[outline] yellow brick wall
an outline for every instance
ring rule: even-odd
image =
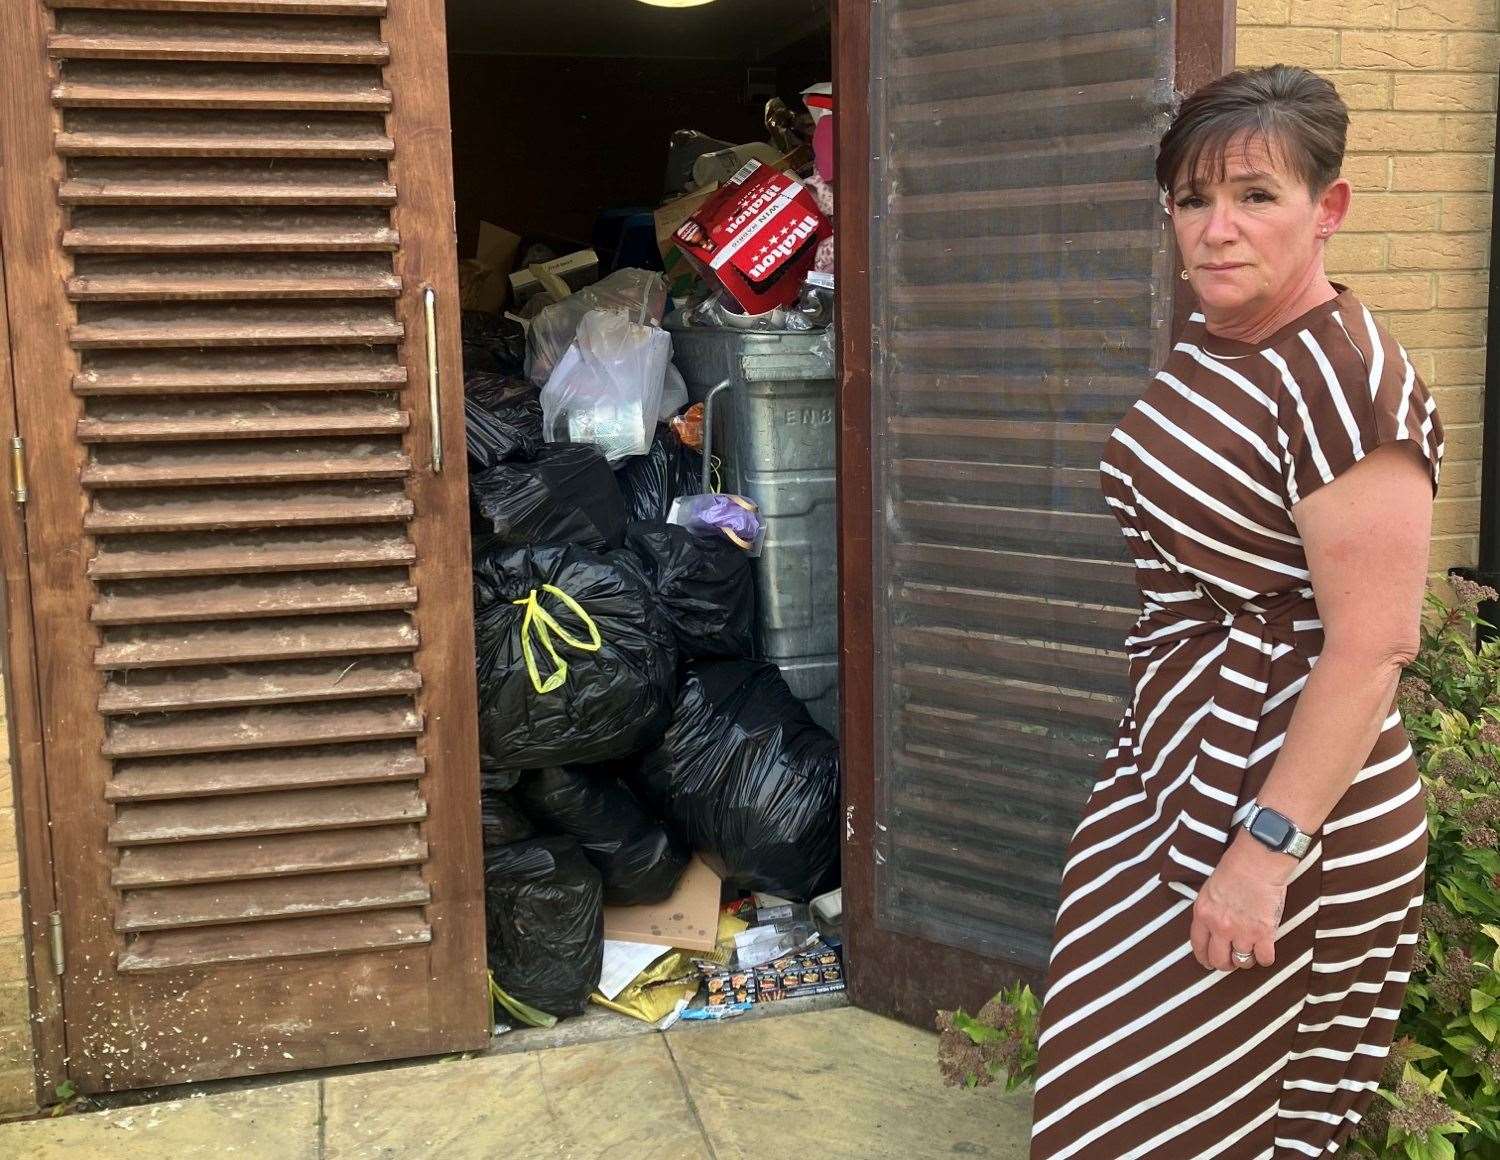
[[[18,852],[5,692],[0,682],[0,1115],[34,1108],[34,1093],[26,965],[22,930]]]
[[[1432,566],[1435,571],[1477,562],[1481,433],[1496,106],[1496,71],[1500,64],[1500,34],[1496,0],[1238,0],[1236,64],[1246,66],[1286,63],[1310,67],[1334,81],[1352,111],[1345,171],[1355,190],[1352,214],[1329,248],[1329,273],[1355,290],[1414,357],[1418,371],[1434,391],[1447,432],[1443,480],[1435,513]]]

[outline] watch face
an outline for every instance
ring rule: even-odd
[[[1255,818],[1250,827],[1252,835],[1265,843],[1277,848],[1284,846],[1291,836],[1291,828],[1287,820],[1267,809],[1262,809]]]

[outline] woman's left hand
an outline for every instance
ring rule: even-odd
[[[1190,938],[1196,960],[1208,970],[1230,970],[1274,964],[1274,944],[1287,889],[1287,879],[1296,860],[1290,856],[1270,851],[1240,830],[1199,893],[1195,904]],[[1255,958],[1245,963],[1232,958],[1232,948],[1253,952]]]

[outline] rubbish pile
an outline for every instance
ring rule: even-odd
[[[512,1018],[531,1023],[579,1014],[591,1001],[639,1018],[716,1017],[751,1005],[843,986],[838,936],[807,904],[827,905],[838,879],[838,744],[786,683],[783,652],[767,651],[769,623],[779,617],[778,511],[764,505],[740,460],[775,456],[774,431],[744,429],[738,400],[715,400],[719,383],[703,359],[677,360],[673,337],[794,335],[820,353],[819,376],[832,384],[832,89],[820,84],[805,92],[802,118],[774,100],[767,112],[768,141],[736,145],[690,131],[673,135],[662,205],[602,212],[591,245],[564,254],[526,252],[519,234],[485,223],[476,255],[460,268],[489,955],[494,994]]]

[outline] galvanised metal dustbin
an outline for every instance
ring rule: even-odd
[[[673,339],[673,358],[695,403],[722,380],[731,385],[714,400],[713,450],[721,461],[719,489],[755,500],[767,530],[762,555],[753,562],[757,593],[757,635],[762,656],[778,664],[793,693],[806,702],[814,719],[837,735],[838,576],[837,569],[835,379],[824,332],[757,332],[708,327],[667,327]]]

